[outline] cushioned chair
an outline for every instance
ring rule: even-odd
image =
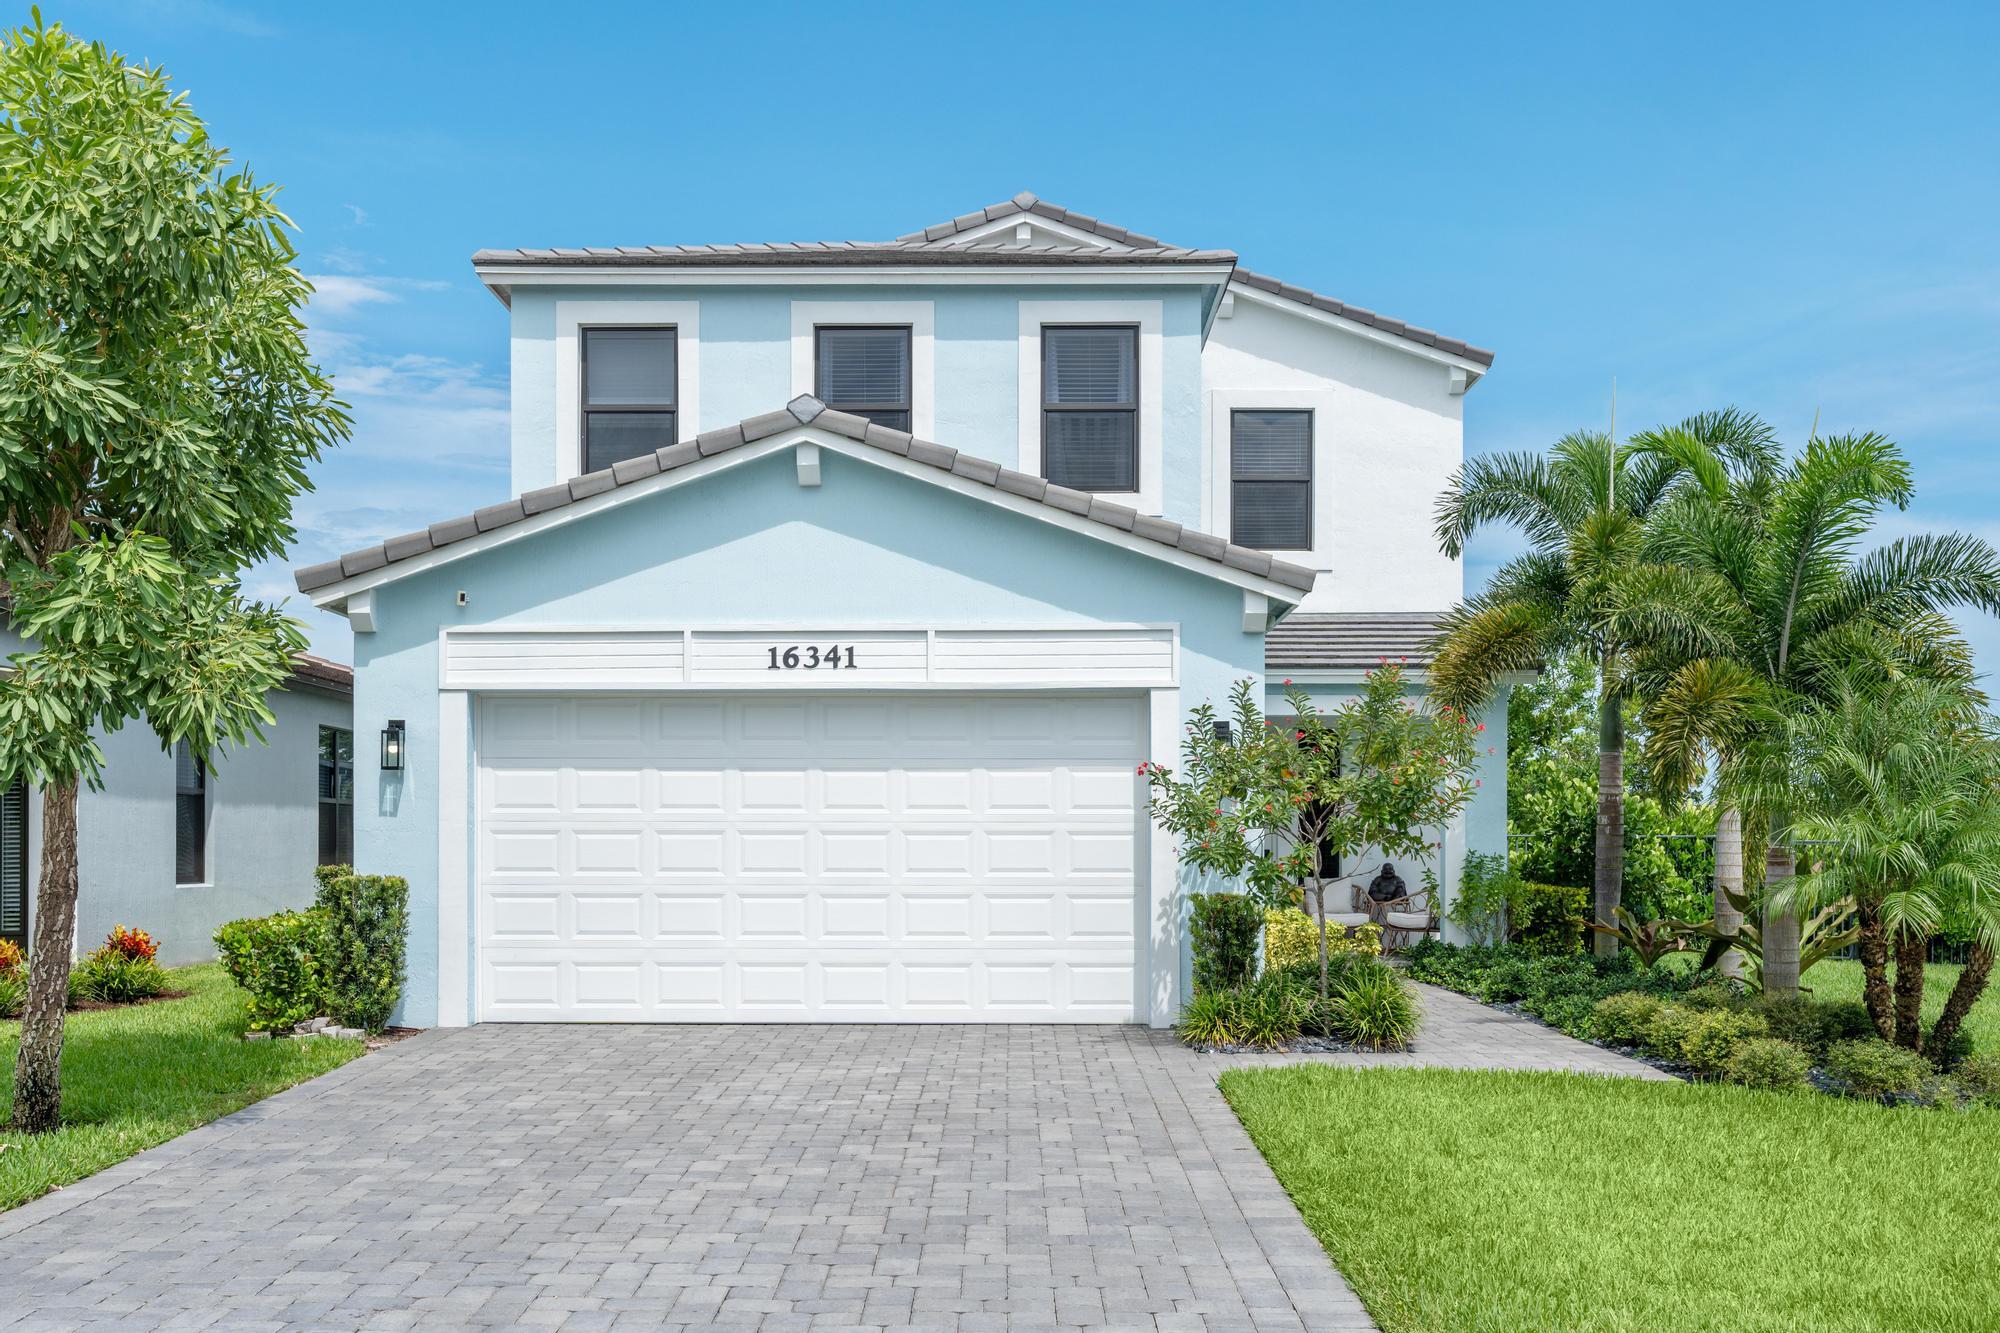
[[[1383,947],[1386,951],[1402,948],[1437,931],[1441,922],[1429,890],[1421,889],[1379,905],[1383,930]]]
[[[1347,930],[1376,921],[1376,916],[1371,911],[1364,887],[1358,883],[1350,883],[1348,887],[1350,891],[1348,910],[1336,910],[1339,902],[1338,885],[1328,885],[1329,908],[1326,920],[1330,926],[1337,925]],[[1313,913],[1313,905],[1309,894],[1303,908],[1309,913]]]

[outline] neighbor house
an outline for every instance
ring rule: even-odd
[[[1433,540],[1433,499],[1462,457],[1462,397],[1490,368],[1490,352],[1239,268],[1232,252],[1172,246],[1023,196],[889,242],[479,251],[472,263],[511,319],[513,498],[297,572],[300,589],[353,624],[361,750],[355,839],[360,867],[409,877],[413,939],[401,1022],[452,1025],[492,1020],[1063,1021],[1170,1023],[1187,991],[1186,878],[1146,813],[1141,761],[1175,761],[1190,711],[1250,677],[1279,711],[1286,677],[1332,704],[1384,658],[1407,658],[1420,682],[1429,627],[1462,593],[1462,569]],[[1490,712],[1479,799],[1444,840],[1447,883],[1467,848],[1504,849],[1504,699]]]
[[[99,739],[104,756],[102,788],[80,792],[78,804],[78,951],[87,953],[118,923],[148,931],[160,944],[160,962],[171,965],[213,959],[215,928],[228,920],[309,904],[314,895],[314,864],[352,860],[353,819],[352,676],[344,665],[304,655],[295,659],[291,678],[267,700],[276,720],[265,728],[265,742],[226,747],[205,765],[183,743],[167,751],[149,726],[137,721]],[[41,800],[31,784],[18,780],[0,795],[0,936],[29,947],[41,844]],[[20,639],[0,629],[0,657],[21,651]]]

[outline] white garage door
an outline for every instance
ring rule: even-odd
[[[987,696],[491,698],[479,716],[477,983],[482,1020],[735,1021],[1133,1021],[1137,1010],[1138,868],[1144,708],[1131,698]]]

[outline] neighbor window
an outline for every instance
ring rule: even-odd
[[[353,736],[350,730],[323,726],[319,730],[318,787],[318,842],[317,859],[319,864],[351,865],[353,860]]]
[[[176,882],[182,884],[203,883],[206,878],[205,838],[206,834],[206,765],[193,754],[187,741],[176,743],[174,751],[176,777]]]
[[[0,793],[0,939],[10,940],[24,949],[27,945],[27,909],[28,901],[26,847],[27,823],[27,788],[24,780],[17,778]]]
[[[1138,329],[1131,326],[1045,326],[1042,331],[1043,471],[1051,483],[1089,491],[1135,491],[1139,489],[1137,353]]]
[[[1277,550],[1306,550],[1312,546],[1312,415],[1311,411],[1235,410],[1231,415],[1232,540],[1245,547]]]
[[[581,329],[583,471],[597,471],[677,442],[677,331],[671,327],[608,327]]]
[[[816,396],[827,406],[899,430],[910,431],[912,410],[911,333],[910,327],[822,327],[816,329]]]

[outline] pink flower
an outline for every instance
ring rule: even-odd
[[[1479,787],[1483,786],[1483,781],[1475,778],[1474,786]]]
[[[1285,678],[1282,683],[1286,686],[1289,686],[1293,684],[1292,678]]]

